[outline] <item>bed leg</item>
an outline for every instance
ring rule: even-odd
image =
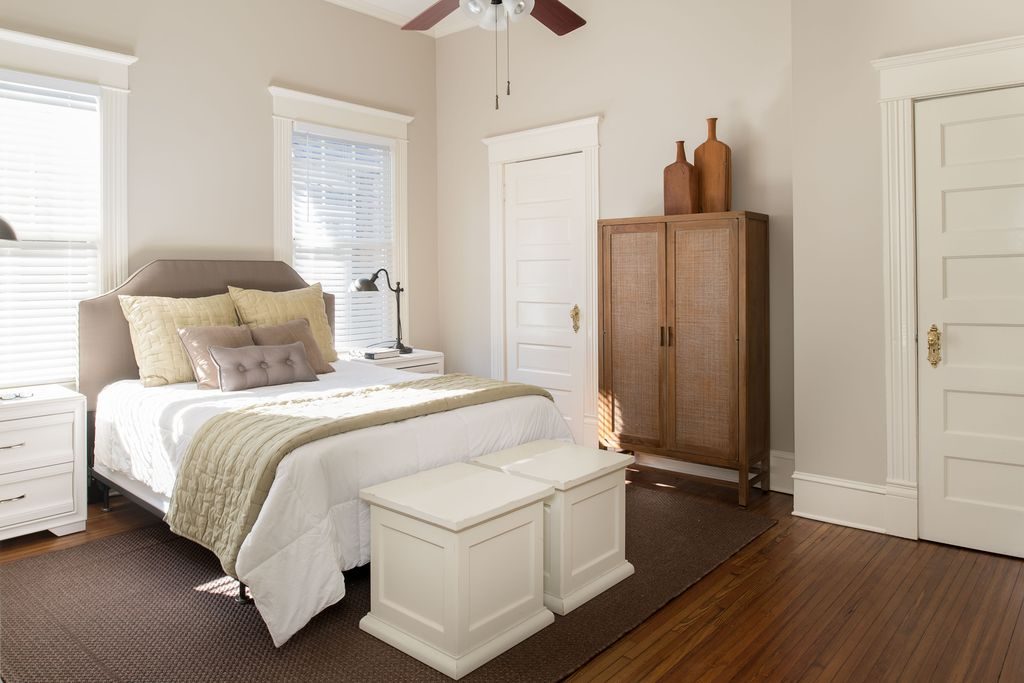
[[[103,499],[101,510],[106,513],[111,512],[110,495],[110,487],[106,485],[101,484],[102,487]]]
[[[239,580],[238,584],[239,588],[237,597],[235,599],[236,602],[240,604],[249,604],[253,603],[253,598],[248,595],[247,586]]]

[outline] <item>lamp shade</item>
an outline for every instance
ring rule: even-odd
[[[0,216],[0,241],[15,241],[18,239],[16,234],[11,225]]]
[[[375,282],[377,277],[375,274],[372,278],[360,278],[353,282],[350,287],[350,292],[375,292],[379,290]]]

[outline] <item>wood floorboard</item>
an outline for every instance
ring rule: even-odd
[[[1018,612],[1014,629],[1010,637],[1010,642],[1000,670],[999,683],[1024,683],[1024,605]],[[1024,570],[1017,582],[1016,593],[1024,593]]]
[[[572,676],[573,682],[604,683],[612,681],[946,681],[1024,683],[1024,561],[940,545],[895,538],[793,517],[791,496],[755,493],[749,509],[779,522]],[[116,498],[109,514],[90,504],[87,532],[58,538],[46,532],[0,542],[0,564],[76,546],[160,521],[126,500]],[[735,491],[698,483],[644,467],[630,472],[631,486],[671,486],[719,505],[735,508]]]

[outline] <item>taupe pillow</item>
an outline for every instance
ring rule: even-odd
[[[295,319],[305,319],[309,321],[315,339],[325,360],[331,362],[338,360],[331,329],[327,318],[321,285],[318,283],[306,288],[279,292],[245,289],[229,286],[228,290],[238,314],[239,321],[252,327],[257,327],[282,324]]]
[[[234,348],[255,345],[254,339],[248,327],[244,326],[212,326],[190,327],[178,329],[178,334],[189,358],[197,384],[200,389],[219,389],[218,371],[210,353],[210,346]]]
[[[280,346],[249,346],[234,348],[212,346],[209,350],[213,360],[218,369],[219,385],[222,391],[235,391],[296,382],[317,381],[316,373],[307,361],[304,346],[300,341],[292,344]]]
[[[280,325],[251,328],[252,342],[259,346],[270,346],[291,344],[300,341],[304,346],[308,362],[318,374],[332,373],[336,370],[326,362],[313,335],[310,324],[306,319],[296,319]],[[219,344],[223,346],[241,346],[242,344],[235,345],[227,344]]]

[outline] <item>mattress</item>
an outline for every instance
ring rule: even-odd
[[[259,518],[241,548],[236,567],[239,578],[246,583],[276,645],[281,645],[318,612],[344,597],[344,580],[341,572],[369,562],[369,509],[357,496],[361,488],[538,439],[572,440],[566,424],[550,399],[528,396],[459,409],[333,436],[298,448],[283,460]],[[317,383],[301,383],[229,393],[198,389],[194,383],[145,388],[138,380],[118,381],[100,392],[97,403],[95,463],[160,495],[171,496],[178,469],[191,440],[205,421],[222,412],[273,399],[286,399],[366,386],[406,381],[423,376],[362,363],[340,360],[332,364],[337,372],[321,376]]]

